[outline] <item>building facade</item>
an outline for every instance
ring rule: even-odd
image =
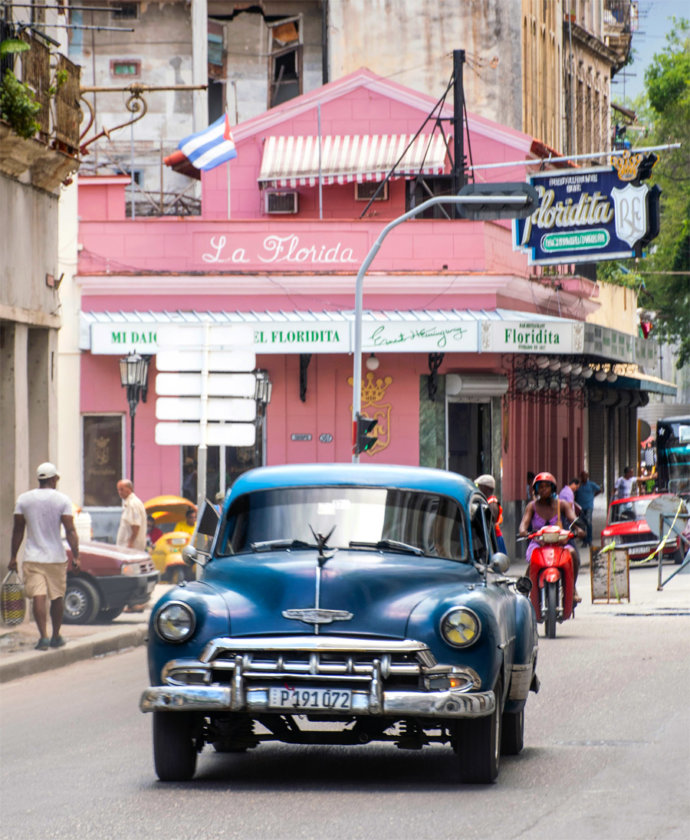
[[[364,69],[248,120],[233,130],[238,158],[203,175],[202,216],[174,219],[126,218],[123,176],[80,177],[79,189],[79,254],[82,456],[83,503],[93,507],[114,505],[115,481],[129,469],[125,395],[119,383],[119,359],[133,351],[151,356],[148,398],[137,410],[136,484],[141,497],[182,492],[198,461],[195,446],[161,445],[159,406],[158,332],[162,325],[249,325],[257,367],[272,383],[271,399],[256,406],[256,440],[249,445],[209,447],[206,495],[212,497],[245,468],[265,463],[351,460],[352,454],[354,295],[356,273],[384,227],[415,203],[419,181],[447,176],[450,156],[438,130],[412,139],[434,103],[430,98]],[[513,249],[510,222],[454,219],[435,211],[396,227],[386,238],[366,276],[364,288],[362,408],[377,421],[377,445],[360,457],[394,463],[431,465],[471,475],[492,471],[499,481],[509,521],[513,523],[523,499],[525,472],[548,469],[562,477],[578,471],[587,460],[586,405],[593,399],[582,371],[611,373],[630,405],[652,381],[613,376],[614,364],[652,359],[654,351],[620,329],[635,322],[619,315],[616,328],[584,321],[600,309],[597,284],[569,271],[534,276],[523,254]],[[534,157],[534,137],[469,114],[468,130],[478,163]],[[501,173],[501,180],[522,180],[523,166]],[[447,106],[440,114],[452,126],[452,109]],[[385,126],[389,143],[378,142]]]

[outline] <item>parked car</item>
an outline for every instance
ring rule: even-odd
[[[609,506],[606,526],[601,533],[602,548],[613,540],[617,546],[627,549],[629,559],[640,561],[649,557],[656,549],[659,543],[659,538],[650,528],[645,516],[649,503],[664,494],[651,494],[612,500]],[[679,564],[684,559],[680,538],[672,535],[667,541],[663,549],[663,559],[670,559]]]
[[[169,590],[152,609],[148,654],[150,685],[141,696],[140,709],[153,713],[154,764],[160,780],[190,780],[195,772],[198,752],[208,743],[219,751],[242,751],[273,739],[293,744],[361,744],[379,740],[415,750],[432,743],[449,744],[459,757],[458,774],[464,782],[487,783],[497,778],[500,754],[518,754],[523,747],[524,709],[530,689],[536,691],[537,632],[533,609],[512,578],[506,577],[509,559],[497,551],[488,503],[472,482],[456,474],[425,468],[339,464],[262,467],[239,476],[226,498],[218,527],[209,527],[208,506],[200,516],[199,534],[216,531],[208,557],[191,546],[185,549],[186,560],[200,564],[199,579]]]
[[[68,563],[67,587],[64,599],[63,621],[68,624],[87,624],[99,621],[112,621],[127,607],[131,608],[146,605],[158,580],[159,576],[148,553],[144,551],[93,541],[81,541],[79,549],[80,571],[76,573],[70,572],[72,562]],[[70,547],[65,543],[67,554],[70,561],[72,556]]]

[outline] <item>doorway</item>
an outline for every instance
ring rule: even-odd
[[[472,480],[478,475],[492,472],[491,402],[487,400],[474,402],[448,402],[447,410],[448,470],[464,475]]]

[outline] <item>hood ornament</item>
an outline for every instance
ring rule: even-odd
[[[345,621],[353,618],[353,613],[343,610],[336,610],[324,609],[313,607],[314,608],[294,609],[287,609],[282,612],[282,616],[287,619],[297,620],[316,625],[327,624],[336,621]]]

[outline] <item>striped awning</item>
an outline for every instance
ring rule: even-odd
[[[422,135],[413,140],[414,135],[345,135],[321,136],[321,152],[319,153],[319,136],[271,136],[266,139],[258,181],[262,187],[317,186],[321,172],[321,183],[325,185],[383,180],[405,152],[404,156],[397,166],[393,177],[422,174],[432,175],[444,173],[447,156],[446,142],[441,134]]]

